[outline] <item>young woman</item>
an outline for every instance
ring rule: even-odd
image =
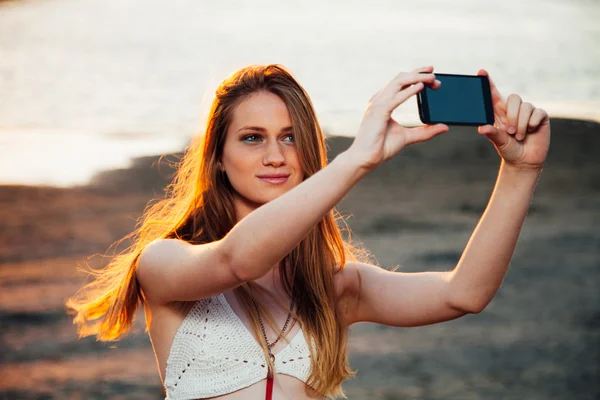
[[[165,199],[146,209],[137,229],[130,236],[134,244],[95,275],[97,279],[68,301],[82,336],[96,334],[99,340],[116,340],[130,328],[139,303],[143,304],[149,333],[168,400],[209,398],[236,399],[309,399],[344,396],[341,383],[355,373],[348,368],[346,347],[348,326],[363,320],[397,327],[418,326],[442,322],[484,310],[503,281],[550,145],[549,115],[512,93],[505,101],[490,79],[496,124],[479,127],[478,132],[488,137],[502,159],[494,193],[456,268],[449,272],[395,273],[369,263],[368,253],[342,238],[336,206],[359,180],[410,144],[422,142],[448,131],[446,124],[406,128],[390,118],[394,109],[427,85],[435,90],[440,87],[431,66],[398,75],[371,98],[353,144],[327,164],[325,141],[307,93],[287,70],[279,65],[245,67],[224,81],[216,91],[205,133],[187,149]]]

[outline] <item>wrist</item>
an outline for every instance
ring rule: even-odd
[[[334,160],[335,162],[340,164],[344,166],[344,168],[351,170],[358,180],[366,175],[376,167],[371,167],[366,163],[362,162],[360,158],[356,154],[349,150],[345,150],[337,155]]]
[[[502,160],[500,168],[504,171],[513,174],[530,175],[532,176],[536,175],[540,175],[543,169],[544,165],[536,166],[517,166],[510,164],[503,160]]]
[[[516,188],[517,187],[529,188],[534,187],[537,183],[541,174],[542,168],[516,167],[510,164],[502,163],[499,173],[499,177],[505,182],[511,182],[510,185]]]

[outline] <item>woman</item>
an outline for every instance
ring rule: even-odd
[[[406,128],[390,118],[394,109],[426,86],[436,89],[440,87],[431,66],[398,75],[371,98],[353,144],[327,165],[325,141],[307,93],[281,65],[247,66],[224,81],[217,90],[204,136],[187,149],[165,199],[146,209],[129,249],[116,257],[78,297],[68,300],[82,335],[96,334],[99,340],[116,340],[129,329],[140,301],[144,306],[147,326],[168,400],[217,398],[230,399],[308,399],[345,396],[340,384],[353,373],[347,364],[347,326],[365,320],[398,327],[428,325],[483,311],[502,283],[548,150],[550,137],[549,115],[512,93],[505,102],[490,79],[496,124],[481,126],[477,132],[488,137],[501,157],[500,173],[488,206],[455,270],[444,272],[402,273],[385,270],[369,263],[368,253],[342,238],[335,207],[360,179],[410,144],[422,142],[448,131],[446,124]]]

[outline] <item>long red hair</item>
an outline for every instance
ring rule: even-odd
[[[102,269],[89,271],[96,279],[81,289],[65,303],[77,324],[80,337],[96,334],[98,340],[107,341],[117,340],[130,329],[140,302],[144,302],[144,295],[136,278],[136,267],[139,256],[146,245],[158,238],[176,238],[195,244],[212,242],[223,238],[236,223],[233,198],[234,190],[224,174],[220,174],[216,163],[222,156],[227,130],[236,107],[242,99],[258,91],[267,91],[280,97],[287,106],[292,124],[298,153],[306,179],[327,165],[326,143],[312,104],[305,90],[282,65],[251,65],[235,72],[218,87],[208,117],[205,134],[195,138],[177,164],[175,178],[166,188],[166,198],[146,207],[133,232],[117,242],[130,238],[132,245],[116,256]],[[347,353],[347,330],[343,318],[345,305],[336,298],[333,277],[345,267],[347,256],[354,261],[370,261],[370,254],[360,246],[352,243],[351,232],[341,215],[334,207],[314,228],[283,260],[280,269],[282,285],[296,303],[296,315],[309,342],[312,362],[312,369],[307,383],[323,396],[334,397],[345,396],[341,386],[344,380],[355,373],[349,368]],[[261,288],[249,281],[233,290],[249,315],[258,337],[262,337],[257,313],[252,302],[254,291]],[[259,306],[268,323],[278,329],[267,311]],[[341,236],[344,231],[348,234],[346,240]],[[147,330],[151,321],[146,321]],[[267,349],[263,341],[265,355]]]

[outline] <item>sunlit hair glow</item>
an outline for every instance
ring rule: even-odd
[[[276,64],[247,66],[235,72],[218,86],[208,117],[204,134],[196,136],[176,166],[175,178],[165,189],[166,197],[146,207],[133,232],[117,242],[129,239],[132,245],[111,259],[105,268],[89,271],[96,278],[65,303],[76,323],[80,337],[96,334],[98,340],[107,341],[117,340],[131,328],[139,303],[145,301],[145,296],[136,278],[136,268],[140,254],[147,245],[156,239],[179,239],[196,245],[223,239],[236,223],[234,191],[225,174],[221,173],[217,165],[222,156],[227,132],[237,105],[253,93],[264,91],[275,94],[286,104],[291,120],[298,156],[306,179],[327,165],[326,143],[312,104],[306,92],[285,67]],[[356,373],[349,368],[347,354],[347,330],[343,321],[344,309],[349,306],[336,299],[333,277],[345,267],[347,258],[357,261],[370,261],[370,254],[360,246],[352,243],[351,232],[340,213],[334,207],[282,261],[280,268],[281,282],[286,291],[296,301],[296,315],[308,340],[311,356],[311,373],[307,383],[325,397],[345,397],[341,385],[344,380]],[[257,313],[252,304],[253,294],[262,289],[256,283],[248,282],[234,289],[234,293],[248,314],[258,338],[262,338]],[[278,331],[271,315],[258,303],[267,323]],[[263,338],[262,346],[266,356],[268,351]],[[341,237],[345,231],[348,239]],[[146,328],[151,324],[147,319]]]

